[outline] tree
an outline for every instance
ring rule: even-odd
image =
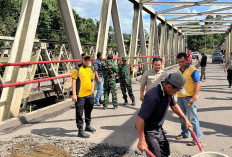
[[[208,19],[212,19],[215,18],[211,15],[207,15],[206,20]],[[205,22],[205,25],[212,24],[214,23],[212,22]]]

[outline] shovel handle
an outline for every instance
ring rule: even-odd
[[[151,157],[155,157],[155,156],[151,151],[146,148],[144,149],[147,154]]]
[[[192,128],[187,129],[190,131],[194,138],[198,146],[200,151],[203,152],[203,149],[195,133],[192,129]]]

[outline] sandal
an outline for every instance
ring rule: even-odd
[[[182,139],[189,138],[182,135],[179,135],[174,138],[178,140]]]
[[[189,146],[195,146],[196,144],[196,142],[194,141],[192,141],[186,144]]]

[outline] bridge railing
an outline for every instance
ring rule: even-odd
[[[40,64],[58,63],[76,62],[81,62],[81,59],[74,59],[72,60],[64,60],[50,61],[46,61],[28,62],[10,63],[0,63],[0,67],[13,66],[27,66],[37,64],[37,65]],[[31,80],[19,82],[4,84],[0,84],[0,88],[3,88],[17,86],[34,83],[46,81],[53,80],[61,78],[71,77],[71,74],[65,74],[67,75],[62,75],[54,77],[50,77],[38,79]],[[158,55],[154,56],[145,56],[127,57],[130,59],[149,58],[158,57],[172,57],[175,55]],[[132,67],[140,66],[150,64],[153,62],[146,62],[144,63],[140,63],[132,65]],[[166,62],[171,61],[176,59],[166,59],[162,62]],[[121,57],[117,58],[113,58],[113,60],[120,60],[123,58]],[[97,59],[92,59],[92,61],[96,60]],[[105,60],[107,59],[102,59]]]

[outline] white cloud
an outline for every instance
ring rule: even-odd
[[[74,10],[76,10],[77,14],[78,14],[82,17],[86,18],[90,18],[100,20],[102,4],[103,1],[101,0],[71,0],[71,5]],[[133,4],[130,2],[126,0],[117,0],[118,2],[119,13],[121,22],[122,30],[122,31],[127,33],[131,33],[132,24],[133,16]],[[111,24],[112,26],[112,21]]]

